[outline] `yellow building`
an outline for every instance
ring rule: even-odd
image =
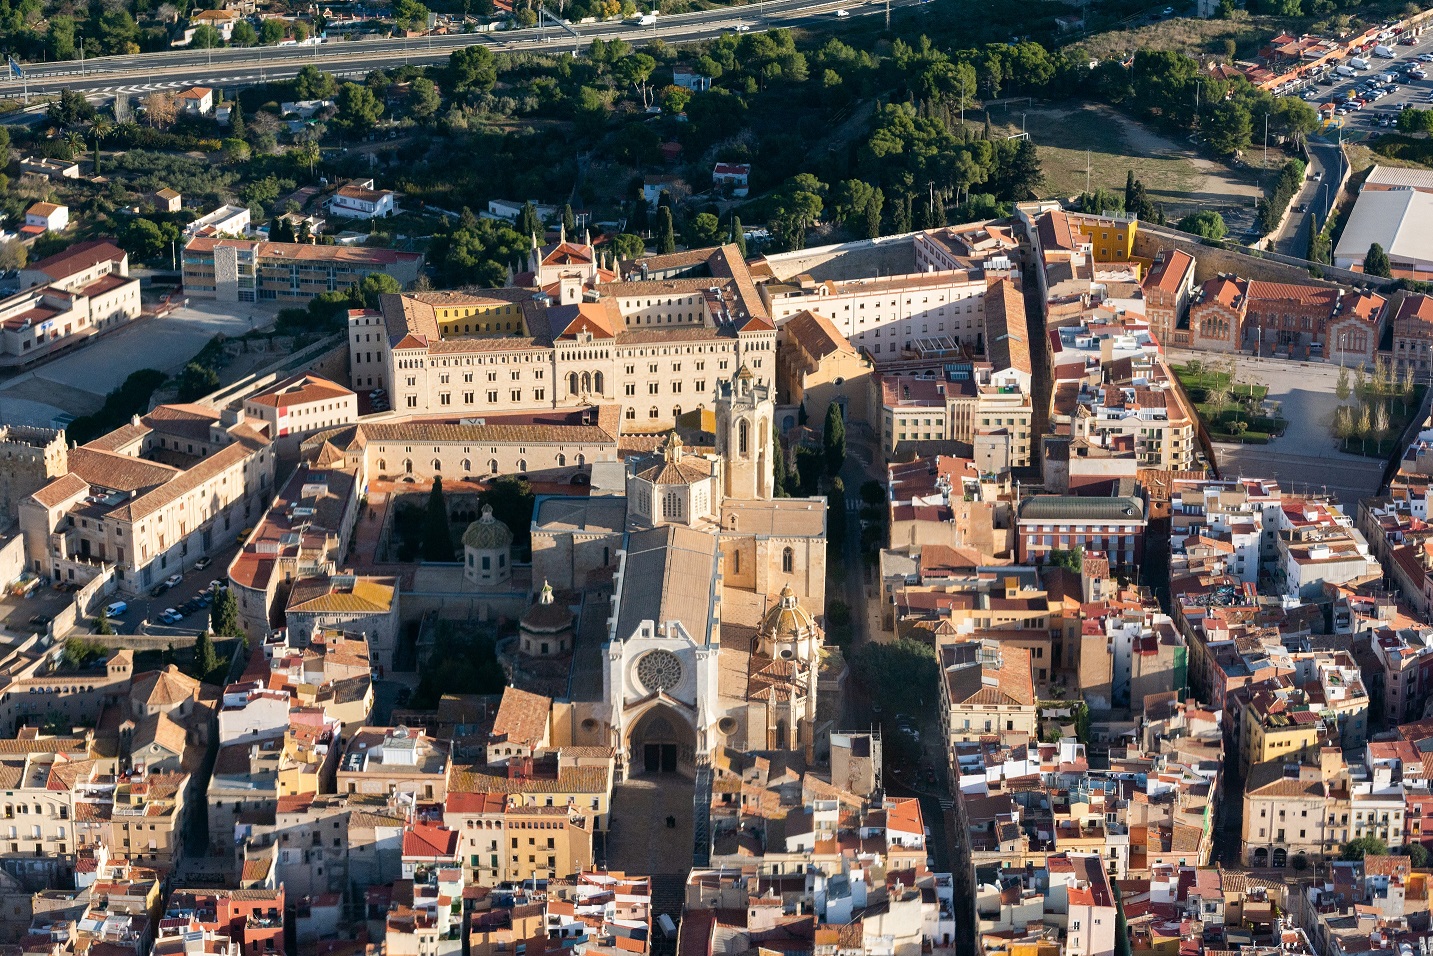
[[[1317,713],[1306,710],[1292,710],[1282,701],[1268,694],[1256,693],[1242,704],[1242,720],[1241,772],[1247,773],[1250,767],[1275,759],[1290,760],[1317,753],[1324,725]]]
[[[1083,235],[1091,247],[1095,262],[1124,262],[1133,259],[1134,244],[1139,220],[1106,217],[1086,216],[1070,213],[1068,219],[1073,230]]]
[[[506,882],[518,882],[534,879],[555,879],[573,876],[592,867],[592,829],[588,818],[576,810],[565,806],[512,806],[511,802],[504,816],[504,829],[508,838],[508,845],[503,851],[507,859]]]

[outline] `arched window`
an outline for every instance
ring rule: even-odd
[[[679,405],[674,407],[672,412],[674,421],[681,416],[682,412],[681,406]]]
[[[656,406],[652,406],[649,410],[649,418],[654,420],[659,418],[659,411]]]
[[[571,372],[568,377],[569,391],[570,394],[575,395],[579,394],[579,380],[576,372]]]
[[[738,453],[742,455],[749,455],[750,435],[750,428],[748,420],[742,419],[738,425]]]
[[[596,394],[604,394],[604,380],[602,371],[598,371],[593,374],[593,389]]]
[[[472,470],[470,459],[465,458],[461,462],[461,469],[464,474],[470,474]]]
[[[434,458],[431,463],[434,473],[439,473],[442,471],[441,460]]]
[[[404,472],[408,474],[412,474],[413,468],[412,461],[405,459],[403,463],[403,468]]]
[[[489,473],[495,475],[499,473],[499,465],[496,459],[489,460]]]
[[[740,574],[741,571],[740,550],[733,550],[733,574]]]
[[[580,453],[576,457],[576,466],[581,467],[585,465],[585,456]]]
[[[794,564],[794,553],[792,548],[788,546],[783,550],[782,557],[782,568],[783,572],[789,574],[793,572]]]
[[[381,474],[387,470],[386,461],[381,458],[376,461],[377,472]]]
[[[558,467],[564,467],[566,464],[566,458],[565,454],[560,453],[557,455],[556,462]]]
[[[527,473],[527,464],[525,459],[519,459],[517,463],[517,469],[519,473]]]

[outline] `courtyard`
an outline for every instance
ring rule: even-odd
[[[1376,493],[1383,468],[1381,460],[1340,451],[1333,430],[1333,419],[1341,402],[1336,393],[1339,365],[1255,357],[1246,355],[1226,356],[1167,348],[1170,362],[1184,364],[1190,361],[1234,362],[1236,380],[1266,387],[1265,403],[1276,404],[1286,425],[1283,435],[1261,445],[1215,442],[1214,450],[1220,474],[1226,477],[1243,475],[1275,477],[1286,491],[1329,491],[1352,510],[1359,499]]]

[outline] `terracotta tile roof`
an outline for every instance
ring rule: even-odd
[[[352,246],[331,246],[302,243],[280,243],[252,240],[194,237],[185,246],[186,252],[209,253],[220,247],[233,247],[252,250],[256,258],[269,261],[280,260],[335,261],[374,265],[387,265],[402,262],[416,262],[422,258],[420,254],[374,247]]]
[[[482,763],[463,767],[454,766],[449,781],[449,793],[494,794],[547,793],[562,794],[594,794],[607,793],[610,785],[610,775],[607,767],[559,767],[556,777],[509,777],[503,768],[490,768]]]
[[[534,748],[540,746],[547,734],[552,702],[549,698],[513,687],[509,687],[504,690],[501,702],[493,723],[492,736],[493,741],[509,742],[519,746]]]
[[[1176,293],[1191,273],[1195,263],[1193,257],[1178,249],[1167,251],[1163,260],[1155,265],[1153,269],[1146,275],[1144,284],[1146,289],[1154,289],[1171,294]]]
[[[1249,280],[1247,294],[1251,304],[1256,301],[1270,301],[1293,302],[1300,306],[1318,306],[1332,308],[1341,293],[1337,288],[1301,284],[1268,282],[1257,280]]]
[[[1421,294],[1412,294],[1405,297],[1401,303],[1395,317],[1395,321],[1406,321],[1433,324],[1433,296]]]
[[[405,829],[401,856],[407,858],[436,859],[450,859],[455,857],[458,838],[458,833],[443,826],[421,823]]]
[[[47,508],[53,508],[74,497],[89,494],[90,485],[75,473],[71,472],[56,479],[37,491],[32,496],[37,502]]]
[[[329,577],[302,578],[293,587],[286,610],[290,612],[319,613],[385,613],[392,608],[395,588],[376,579],[363,577],[356,578],[351,586],[339,586]]]
[[[797,343],[805,352],[818,360],[838,352],[855,353],[855,349],[827,317],[807,309],[787,318],[782,325],[783,334]]]
[[[47,218],[56,212],[67,207],[57,204],[46,202],[37,202],[26,210],[27,216],[31,214]]]
[[[1001,278],[991,285],[986,291],[984,317],[986,354],[995,371],[1014,369],[1028,375],[1032,370],[1024,296],[1009,278]]]
[[[70,473],[83,479],[90,485],[122,492],[138,492],[142,494],[172,480],[181,473],[179,469],[160,463],[114,453],[94,450],[86,445],[70,450],[68,457]]]
[[[55,282],[87,270],[103,262],[118,262],[127,260],[127,254],[113,242],[98,239],[77,243],[60,252],[26,266],[27,270],[41,272]]]
[[[356,394],[346,387],[312,374],[300,373],[253,394],[245,400],[258,405],[280,408],[326,400],[352,397]]]
[[[186,675],[173,664],[169,664],[162,670],[145,672],[135,677],[131,687],[130,697],[132,701],[149,706],[172,707],[192,699],[197,699],[200,682]]]

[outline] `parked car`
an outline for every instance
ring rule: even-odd
[[[161,582],[150,590],[150,595],[153,597],[159,597],[173,586],[167,582]]]
[[[203,556],[195,562],[194,566],[195,570],[204,570],[212,563],[212,559],[208,556]]]
[[[47,627],[54,620],[51,616],[44,614],[36,614],[29,619],[30,624],[37,627]]]
[[[171,588],[178,585],[182,580],[182,573],[175,573],[166,578],[165,583]]]
[[[174,625],[182,622],[182,617],[175,608],[168,608],[163,611],[160,616],[160,621],[167,625]]]

